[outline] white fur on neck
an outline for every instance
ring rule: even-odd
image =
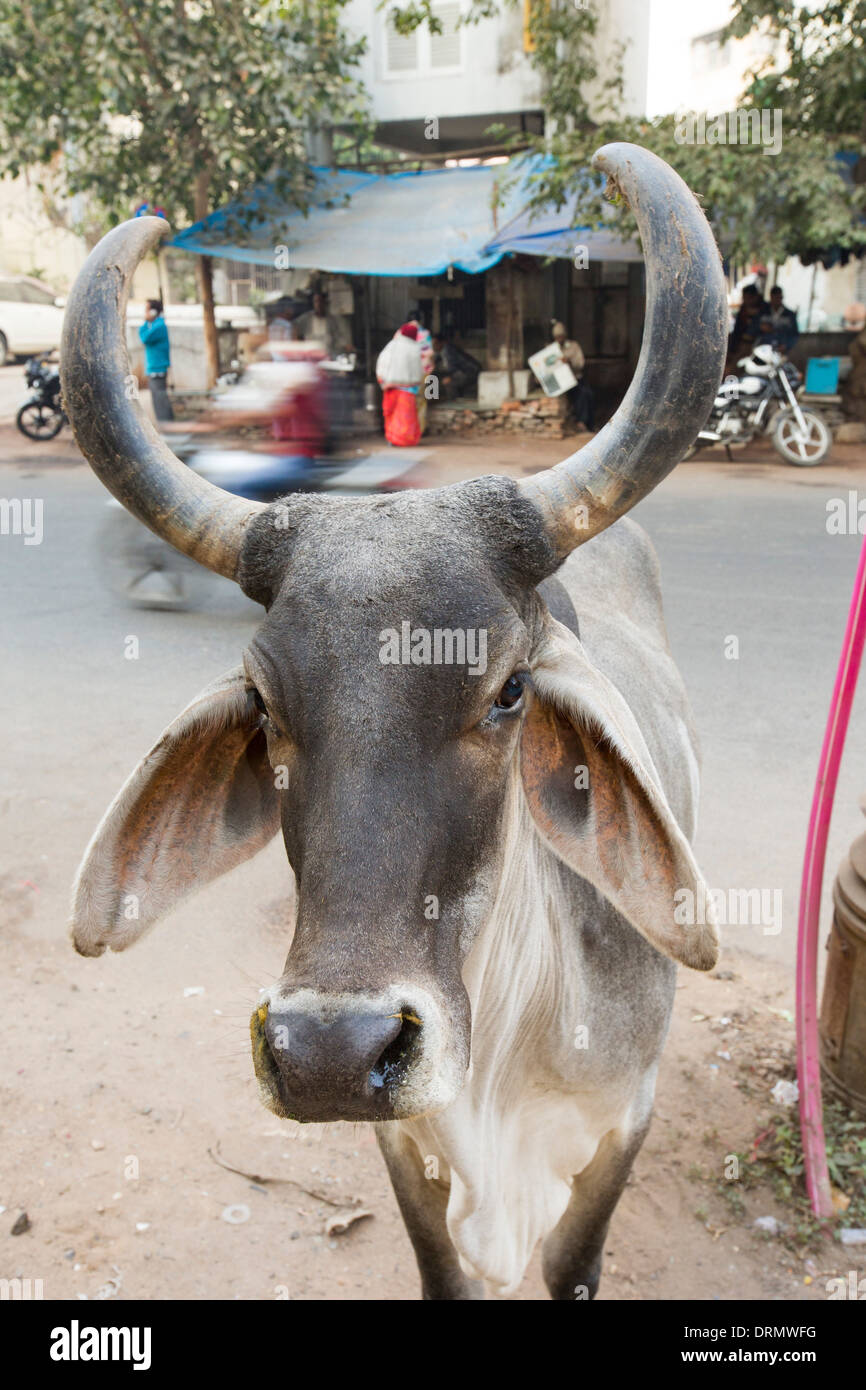
[[[636,1076],[615,1066],[600,1079],[597,1047],[586,1053],[575,1049],[573,1031],[563,1032],[563,1018],[596,1030],[603,1002],[586,998],[580,967],[579,931],[563,891],[563,867],[537,834],[518,777],[510,786],[506,820],[508,830],[503,873],[496,904],[463,969],[473,1018],[472,1062],[462,1093],[446,1111],[432,1118],[402,1123],[424,1159],[436,1155],[441,1177],[451,1179],[447,1226],[466,1274],[486,1280],[498,1295],[509,1295],[519,1286],[537,1243],[555,1227],[569,1203],[572,1177],[590,1163],[604,1134],[630,1123]]]

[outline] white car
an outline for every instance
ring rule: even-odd
[[[29,355],[58,348],[60,344],[65,300],[55,296],[54,292],[35,279],[24,276],[0,275],[0,367],[18,355]]]

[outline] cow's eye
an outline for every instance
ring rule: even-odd
[[[285,738],[283,730],[278,726],[269,712],[262,696],[257,688],[250,686],[247,691],[251,696],[256,710],[260,717],[259,722],[259,727],[279,738]]]
[[[518,674],[513,674],[504,685],[498,695],[494,705],[495,709],[509,710],[515,708],[520,702],[523,696],[524,688],[524,678]]]

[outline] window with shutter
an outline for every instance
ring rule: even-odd
[[[441,33],[430,33],[430,67],[434,70],[460,67],[462,55],[461,32],[459,25],[461,8],[459,0],[453,2],[434,5],[433,12],[442,25]]]
[[[418,65],[418,45],[419,33],[417,29],[409,35],[401,35],[395,28],[393,21],[389,16],[386,26],[386,39],[385,54],[386,70],[390,73],[405,73],[417,71]]]

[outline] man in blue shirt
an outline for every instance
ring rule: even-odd
[[[155,416],[158,421],[170,421],[174,419],[172,407],[169,399],[166,382],[170,361],[169,338],[164,318],[162,300],[149,298],[146,305],[145,322],[139,329],[139,337],[145,348],[146,372]]]

